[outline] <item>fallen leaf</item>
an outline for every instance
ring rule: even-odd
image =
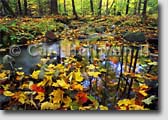
[[[74,74],[75,81],[79,82],[83,81],[83,76],[82,78],[81,73],[79,69],[76,73],[75,71]]]
[[[10,91],[5,91],[4,90],[3,95],[8,96],[13,96],[15,94]]]
[[[63,88],[66,89],[67,89],[71,86],[68,84],[62,79],[63,80],[57,80],[58,85]]]
[[[52,90],[54,91],[50,93],[50,96],[53,96],[52,101],[53,99],[53,103],[58,103],[62,102],[63,98],[64,91],[62,91],[62,90],[58,88],[57,90]]]
[[[41,70],[36,70],[38,71],[33,71],[32,75],[31,75],[33,79],[38,79],[38,78],[40,71]]]
[[[40,92],[38,94],[34,99],[36,99],[40,101],[41,103],[45,98],[45,94]]]

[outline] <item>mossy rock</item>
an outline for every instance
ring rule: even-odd
[[[125,36],[123,36],[126,41],[133,42],[141,42],[141,43],[145,42],[146,38],[144,33],[142,32],[128,32],[123,35]]]

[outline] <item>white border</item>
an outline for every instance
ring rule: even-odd
[[[160,92],[159,90],[160,96],[160,101],[161,107],[160,112],[107,112],[109,113],[103,112],[99,113],[91,112],[67,112],[69,113],[63,112],[38,112],[33,111],[17,112],[10,112],[0,111],[0,119],[3,120],[30,120],[34,119],[39,120],[49,120],[47,119],[54,120],[64,120],[62,119],[71,120],[69,119],[76,120],[82,120],[80,119],[89,120],[89,119],[96,120],[144,120],[168,120],[168,88],[168,76],[167,68],[168,58],[166,53],[167,51],[166,50],[168,47],[166,43],[168,42],[168,31],[166,31],[168,27],[168,1],[166,0],[159,0],[159,4],[160,20],[160,30],[159,28],[160,34],[160,40],[159,38],[160,44]]]

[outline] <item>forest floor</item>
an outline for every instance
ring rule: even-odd
[[[148,16],[147,20],[143,21],[139,16],[102,16],[101,18],[97,17],[84,17],[77,20],[67,17],[59,16],[47,17],[40,18],[0,18],[0,51],[2,56],[0,58],[0,108],[3,110],[157,110],[158,108],[158,35],[158,19],[154,16]],[[19,67],[15,66],[18,59],[22,59],[20,55],[23,48],[30,48],[30,45],[32,48],[27,54],[33,55],[29,58],[24,63],[33,66],[28,74],[23,70],[27,69],[24,65]],[[31,59],[35,59],[40,58],[33,64]],[[54,44],[56,47],[51,47],[47,47]],[[32,49],[33,54],[29,53]],[[42,49],[45,45],[46,49]]]

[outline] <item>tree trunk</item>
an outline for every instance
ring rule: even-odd
[[[126,7],[126,15],[127,15],[129,10],[129,6],[130,0],[127,0]]]
[[[58,1],[56,0],[51,0],[51,14],[59,15],[57,14],[59,14],[58,11]]]
[[[38,0],[39,12],[39,16],[42,16],[43,14],[43,10],[42,7],[43,9],[42,5],[41,0]]]
[[[98,16],[101,16],[101,12],[102,4],[102,0],[100,0],[99,3],[98,12]]]
[[[109,0],[107,0],[106,3],[106,15],[110,14],[109,13],[108,7],[109,5]]]
[[[94,9],[93,4],[93,0],[90,0],[90,7],[92,15],[94,15]]]
[[[21,15],[22,15],[22,13],[21,2],[22,1],[18,0],[18,10],[19,8],[18,14]]]
[[[5,11],[8,12],[10,13],[8,14],[11,14],[12,16],[16,16],[15,15],[12,9],[9,5],[7,1],[5,0],[1,0],[3,6]]]
[[[146,15],[147,5],[147,0],[144,0],[144,5],[142,15],[144,19],[146,19]]]
[[[78,17],[75,6],[74,0],[72,0],[72,10],[73,14],[75,17],[75,19],[78,19]]]
[[[28,15],[28,11],[27,13],[28,10],[27,7],[27,0],[24,0],[24,15],[27,16]]]
[[[84,16],[84,12],[83,5],[83,0],[81,0],[81,10],[82,16]]]
[[[138,15],[142,14],[140,13],[141,9],[141,0],[139,0],[138,5]]]
[[[112,8],[115,2],[115,0],[113,0],[113,1],[108,10],[110,14],[110,11]]]
[[[135,1],[134,4],[134,15],[138,14],[137,13],[137,1]]]
[[[66,6],[66,0],[64,0],[64,13],[66,14],[67,13]]]

